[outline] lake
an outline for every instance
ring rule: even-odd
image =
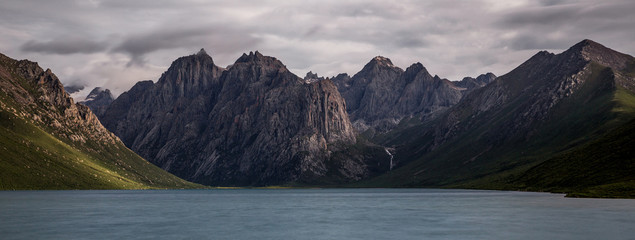
[[[0,191],[0,239],[635,239],[635,200],[613,199],[571,199],[559,194],[520,192],[424,189],[224,189],[220,190],[118,190],[96,191]]]

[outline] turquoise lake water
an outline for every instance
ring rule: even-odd
[[[56,191],[0,191],[0,239],[635,239],[635,200],[613,199],[570,199],[558,194],[519,192],[423,189],[227,189],[223,190]]]

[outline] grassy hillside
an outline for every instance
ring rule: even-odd
[[[94,152],[87,149],[81,150],[63,142],[39,128],[7,111],[0,111],[0,189],[6,190],[29,189],[137,189],[160,188],[186,188],[201,187],[178,178],[149,163],[121,145],[108,146],[108,152]]]
[[[635,170],[635,124],[635,120],[627,121],[617,118],[607,124],[619,126],[597,139],[558,154],[544,162],[528,170],[518,177],[509,179],[508,185],[514,188],[536,191],[547,191],[568,192],[572,196],[626,197],[635,198],[635,178],[632,174]],[[620,116],[628,116],[635,112],[635,95],[625,90],[618,90],[615,95],[616,107],[612,110]]]
[[[17,61],[0,54],[0,190],[37,189],[145,189],[168,188],[198,188],[203,186],[185,181],[149,163],[124,146],[121,142],[101,125],[87,107],[76,104],[64,91],[60,82],[50,70],[44,71],[36,63],[25,60]]]
[[[498,109],[479,115],[466,115],[460,124],[472,124],[455,137],[430,151],[434,141],[434,127],[441,125],[438,121],[387,134],[384,138],[388,144],[407,142],[399,147],[400,161],[408,163],[380,177],[357,183],[352,186],[395,187],[443,187],[567,192],[572,196],[599,197],[635,197],[635,167],[633,147],[633,133],[635,114],[635,93],[615,84],[613,72],[608,68],[591,62],[591,73],[586,79],[583,86],[572,95],[564,99],[551,109],[544,120],[532,122],[524,131],[513,131],[514,124],[518,124],[518,113],[525,109],[532,95],[519,95]],[[532,93],[531,89],[525,88],[518,91]],[[403,141],[403,135],[415,141]],[[507,76],[512,79],[521,76]]]

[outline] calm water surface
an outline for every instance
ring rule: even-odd
[[[132,191],[0,191],[0,239],[635,239],[635,200],[595,199],[569,199],[560,195],[541,193],[420,189],[288,189],[272,190],[243,189],[239,190],[156,190]]]

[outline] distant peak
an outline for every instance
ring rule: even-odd
[[[304,78],[305,81],[307,82],[311,82],[320,81],[325,79],[324,77],[320,77],[317,73],[313,73],[312,71],[309,71]]]
[[[388,68],[390,69],[394,69],[399,68],[392,64],[391,60],[385,57],[381,56],[377,56],[373,58],[363,67],[362,71],[374,71],[374,69],[384,69]]]
[[[603,45],[588,39],[586,39],[576,44],[563,53],[566,55],[570,55],[571,54],[579,56],[584,59],[588,61],[592,61],[598,63],[602,65],[611,67],[618,70],[625,68],[632,57],[629,56],[611,49]]]
[[[243,53],[241,57],[236,61],[236,63],[251,62],[256,62],[268,59],[275,61],[278,60],[273,57],[265,56],[258,52],[259,51],[252,52],[250,51],[248,56],[246,53]]]
[[[195,54],[199,56],[204,55],[208,55],[206,51],[205,52],[204,48],[201,48],[197,54]]]
[[[408,71],[418,72],[422,70],[428,71],[427,70],[420,62],[416,62],[418,63],[414,63],[405,70]]]
[[[90,95],[103,93],[102,92],[110,93],[110,90],[102,87],[96,87],[88,94]]]
[[[317,79],[319,77],[317,73],[312,73],[314,72],[310,71],[306,73],[305,79],[309,79],[313,78]]]
[[[603,51],[608,49],[606,47],[598,43],[588,39],[585,39],[571,47],[568,51],[580,52],[585,51],[589,51],[589,49],[594,49]]]
[[[387,66],[393,66],[393,65],[390,59],[382,56],[375,56],[371,61],[371,63],[374,63]]]
[[[110,91],[111,90],[101,87],[95,87],[83,101],[83,102],[99,100],[104,99],[107,101],[111,101],[115,99]]]
[[[347,74],[347,73],[339,73],[335,78],[351,77]]]
[[[579,43],[577,43],[582,45],[589,46],[594,45],[596,46],[600,46],[604,47],[602,45],[596,42],[589,39],[585,39],[583,40]]]

